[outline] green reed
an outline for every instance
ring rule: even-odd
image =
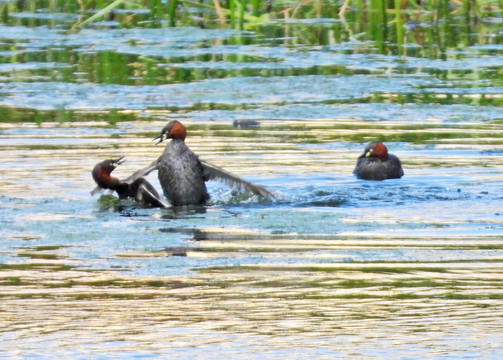
[[[387,37],[387,29],[386,4],[384,0],[369,0],[369,32],[374,35],[373,39],[379,44],[383,44]]]
[[[35,12],[39,10],[54,12],[78,13],[82,16],[79,21],[73,25],[73,29],[85,27],[91,23],[105,19],[114,19],[120,26],[127,27],[140,21],[155,27],[162,26],[201,26],[206,28],[225,27],[244,29],[252,29],[259,24],[278,23],[278,20],[289,19],[329,18],[338,20],[332,28],[339,39],[345,30],[348,38],[374,41],[384,53],[391,45],[401,55],[409,44],[423,45],[425,53],[438,54],[444,52],[449,38],[457,39],[466,44],[469,34],[478,34],[483,18],[502,18],[503,0],[425,0],[419,3],[414,0],[285,0],[281,1],[263,0],[70,0],[31,0],[33,1],[0,2],[0,14],[4,22],[9,22],[9,14],[26,11]],[[135,13],[135,9],[149,9],[149,16],[142,13]],[[291,31],[285,22],[285,32]],[[118,9],[131,11],[119,13]],[[452,26],[453,21],[457,21],[458,25]]]
[[[176,24],[176,11],[178,3],[178,0],[173,0],[168,3],[168,12],[169,26],[174,27]]]
[[[404,36],[404,28],[403,19],[400,6],[401,6],[401,0],[394,0],[394,8],[396,35],[396,44],[398,45],[398,49],[400,54],[403,54]]]

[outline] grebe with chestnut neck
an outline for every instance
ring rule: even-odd
[[[138,172],[136,172],[127,178],[122,180],[112,176],[111,173],[115,170],[117,166],[121,164],[125,161],[124,157],[116,159],[111,159],[105,160],[95,165],[93,169],[92,174],[94,180],[98,186],[90,193],[94,195],[104,189],[108,189],[117,192],[120,199],[131,198],[140,204],[145,206],[166,208],[168,206],[167,202],[163,199],[152,185],[144,178],[140,176]]]
[[[389,154],[385,145],[381,142],[372,141],[366,146],[364,152],[357,160],[357,164],[353,172],[359,179],[370,180],[380,180],[401,178],[404,174],[399,158],[393,154]]]
[[[173,206],[196,205],[206,204],[210,197],[207,190],[205,182],[209,180],[221,181],[234,188],[266,198],[274,197],[272,193],[263,187],[252,183],[232,174],[221,168],[201,160],[185,143],[187,132],[186,128],[181,122],[174,120],[167,124],[154,139],[159,144],[165,140],[170,139],[160,157],[138,173],[145,174],[157,169],[159,180],[165,196]]]

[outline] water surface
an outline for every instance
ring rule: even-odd
[[[283,38],[284,24],[279,24],[276,38],[267,32],[186,28],[85,29],[75,34],[47,24],[41,14],[22,13],[16,21],[33,17],[42,24],[7,23],[0,28],[0,186],[0,219],[1,355],[10,358],[68,357],[128,358],[132,357],[255,358],[346,358],[393,359],[416,358],[501,358],[503,261],[501,83],[502,48],[484,37],[461,50],[448,47],[440,58],[381,52],[379,45],[350,38],[312,43],[302,38]],[[277,196],[269,201],[238,193],[218,183],[209,183],[211,202],[203,208],[142,209],[108,195],[91,197],[93,183],[89,170],[101,160],[125,155],[128,161],[114,172],[122,178],[160,156],[163,145],[153,145],[152,138],[171,119],[178,119],[189,127],[187,143],[201,158],[270,189]],[[390,151],[402,159],[405,175],[402,179],[379,182],[358,181],[351,172],[366,142],[377,139],[385,141]],[[319,22],[325,32],[337,30],[341,23]],[[289,30],[306,31],[312,25],[290,23]],[[235,121],[259,123],[249,128],[232,126]],[[160,190],[155,172],[147,178]],[[67,17],[51,19],[64,24]]]

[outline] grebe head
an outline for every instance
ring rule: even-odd
[[[160,139],[156,144],[158,144],[167,139],[179,139],[184,141],[186,137],[186,129],[184,125],[177,120],[173,120],[168,123],[161,131],[158,136],[153,139],[154,141]]]
[[[110,186],[118,182],[119,180],[111,176],[112,171],[119,165],[125,161],[124,157],[121,157],[117,159],[111,159],[105,160],[95,165],[93,169],[92,174],[94,180],[97,184],[99,186],[106,189],[110,189]]]
[[[365,149],[365,156],[367,157],[371,157],[378,158],[382,160],[387,160],[388,158],[388,151],[385,145],[381,142],[370,142]]]

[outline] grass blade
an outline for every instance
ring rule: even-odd
[[[90,17],[80,23],[77,23],[72,26],[72,30],[73,30],[77,27],[82,27],[95,20],[103,17],[110,13],[113,10],[127,0],[115,0],[110,4]]]

